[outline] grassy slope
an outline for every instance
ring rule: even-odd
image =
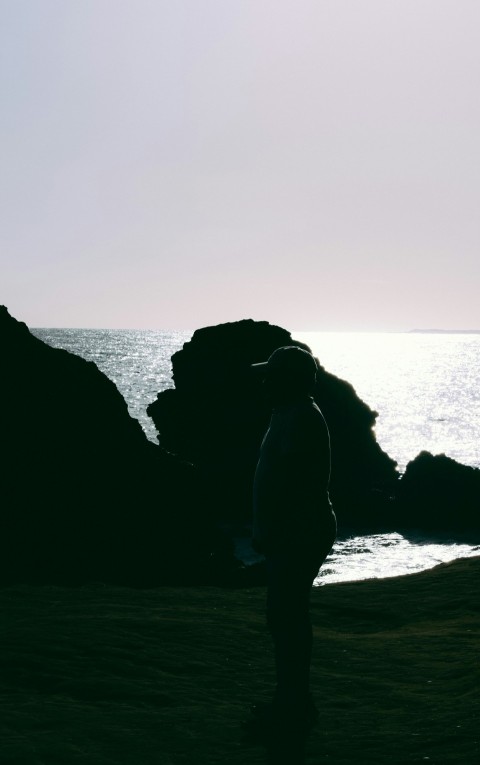
[[[273,681],[270,645],[263,618],[264,589],[228,590],[209,588],[161,588],[145,591],[99,586],[74,589],[17,587],[0,589],[1,618],[0,687],[0,765],[156,765],[264,763],[264,751],[243,744],[239,725],[253,699],[269,699]],[[451,564],[417,575],[395,579],[326,586],[311,593],[315,636],[313,687],[321,712],[321,721],[308,740],[306,763],[357,763],[453,763],[480,764],[479,689],[480,557]]]

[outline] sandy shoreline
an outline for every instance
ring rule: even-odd
[[[263,614],[264,589],[170,588],[143,590],[97,585],[74,588],[19,586],[0,588],[2,616],[1,649],[1,717],[0,762],[6,764],[116,765],[251,764],[264,762],[264,751],[244,745],[239,725],[253,700],[269,699],[273,677],[269,638],[265,630]],[[314,693],[321,712],[320,723],[308,739],[306,763],[430,763],[458,763],[476,765],[480,754],[478,637],[480,625],[480,561],[479,557],[442,565],[424,573],[393,579],[330,585],[312,591],[315,650],[312,675]]]

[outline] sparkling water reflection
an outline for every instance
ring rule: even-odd
[[[294,337],[308,344],[323,366],[330,372],[351,383],[362,400],[378,413],[375,430],[378,443],[398,464],[400,472],[423,449],[435,454],[442,453],[464,464],[480,468],[480,391],[477,383],[480,378],[480,334],[357,333],[307,332],[295,332]]]
[[[325,562],[315,583],[317,586],[330,583],[361,580],[375,578],[385,578],[420,572],[441,563],[449,562],[458,558],[480,555],[480,546],[450,542],[441,543],[424,540],[413,542],[398,533],[383,534],[353,537],[337,541],[332,552]]]
[[[43,329],[31,330],[35,335],[48,344],[77,354],[89,361],[93,361],[115,384],[127,403],[131,416],[138,419],[148,438],[156,443],[158,434],[152,421],[146,412],[147,405],[155,400],[158,392],[173,387],[171,357],[177,351],[190,339],[192,333],[187,331],[74,329]]]

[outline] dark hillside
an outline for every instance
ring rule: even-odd
[[[263,624],[264,589],[162,588],[142,590],[94,585],[75,589],[18,586],[0,589],[2,620],[0,651],[0,762],[4,765],[99,765],[258,765],[265,762],[264,751],[244,744],[239,726],[253,700],[269,699],[273,678],[269,640]],[[399,765],[428,762],[434,765],[476,765],[480,760],[480,712],[478,646],[480,623],[480,558],[459,561],[414,576],[321,587],[312,592],[315,645],[312,686],[321,711],[320,723],[307,742],[305,765],[334,763],[338,765]]]
[[[229,555],[207,520],[208,504],[196,469],[148,441],[138,422],[129,415],[127,405],[115,385],[94,364],[64,350],[52,348],[32,335],[24,323],[16,321],[4,307],[0,307],[0,352],[3,372],[0,376],[0,451],[2,455],[0,493],[0,582],[40,582],[66,584],[96,580],[130,584],[209,581],[215,552]]]

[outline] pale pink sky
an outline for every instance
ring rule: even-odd
[[[1,157],[0,302],[31,326],[190,328],[248,317],[270,321],[294,330],[407,330],[414,327],[479,328],[480,224],[480,97],[480,4],[475,0],[2,0],[0,7],[0,145]]]

